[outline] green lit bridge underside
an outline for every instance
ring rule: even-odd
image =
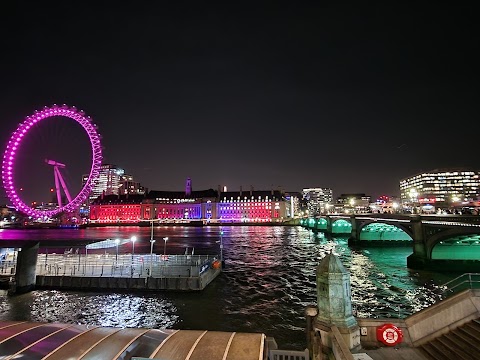
[[[313,230],[328,233],[332,235],[348,235],[350,238],[355,232],[356,236],[355,241],[348,242],[363,246],[376,245],[389,245],[393,246],[402,245],[414,246],[414,242],[413,227],[407,222],[400,222],[397,224],[389,224],[378,219],[373,222],[366,221],[352,225],[352,219],[322,217],[315,219],[302,219],[299,225]],[[463,228],[460,226],[440,227],[426,230],[427,236],[423,241],[425,249],[423,251],[426,259],[433,260],[454,260],[479,262],[478,267],[480,270],[480,228]],[[356,224],[357,230],[353,231]]]

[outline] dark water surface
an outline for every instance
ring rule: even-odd
[[[275,338],[280,348],[302,350],[306,347],[304,310],[307,305],[316,303],[315,270],[322,258],[331,251],[338,255],[351,276],[352,300],[358,317],[404,317],[429,305],[438,298],[438,286],[459,275],[406,269],[406,257],[412,253],[411,247],[350,248],[346,238],[327,238],[300,227],[278,226],[224,226],[222,239],[224,246],[223,253],[226,265],[223,273],[201,292],[186,293],[182,292],[132,293],[53,291],[39,290],[16,296],[0,295],[0,320],[22,320],[88,324],[104,326],[209,330],[247,332],[262,332]],[[85,229],[5,230],[0,231],[0,239],[18,238],[27,239],[49,238],[102,240],[108,238],[129,238],[136,234],[135,254],[149,253],[151,232],[149,227],[106,227]],[[154,228],[154,253],[163,254],[165,244],[162,237],[168,237],[167,254],[182,254],[187,250],[196,254],[219,254],[220,228],[215,226],[201,227],[169,227]],[[131,244],[125,244],[119,249],[119,253],[131,253]],[[50,248],[48,253],[64,250]]]

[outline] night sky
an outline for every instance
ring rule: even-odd
[[[151,190],[183,190],[186,178],[192,178],[193,191],[226,185],[232,191],[242,189],[299,191],[307,187],[331,187],[335,198],[342,193],[366,193],[374,198],[382,194],[399,195],[399,180],[420,172],[449,167],[480,170],[478,109],[479,83],[478,14],[474,7],[394,2],[357,6],[315,5],[311,2],[183,2],[99,2],[91,8],[79,1],[50,5],[46,2],[15,1],[2,5],[0,28],[2,35],[0,98],[1,142],[3,148],[18,124],[35,110],[55,104],[67,104],[83,110],[94,119],[103,138],[104,162],[118,165]],[[45,164],[28,157],[25,152],[38,154],[49,146],[55,160],[65,162],[72,177],[68,182],[74,190],[89,162],[89,149],[81,130],[70,125],[47,125],[36,130],[17,165],[18,180],[38,193],[30,198],[41,198],[53,184],[53,174]]]

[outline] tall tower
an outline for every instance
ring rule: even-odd
[[[190,196],[191,194],[192,189],[191,178],[187,178],[186,183],[185,190],[185,194],[186,196]]]

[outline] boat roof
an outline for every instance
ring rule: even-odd
[[[2,358],[7,359],[16,358],[53,360],[78,359],[156,359],[223,360],[264,360],[265,346],[265,335],[260,333],[224,332],[218,331],[196,330],[150,329],[140,328],[121,328],[74,324],[33,322],[25,321],[0,321],[0,346]]]

